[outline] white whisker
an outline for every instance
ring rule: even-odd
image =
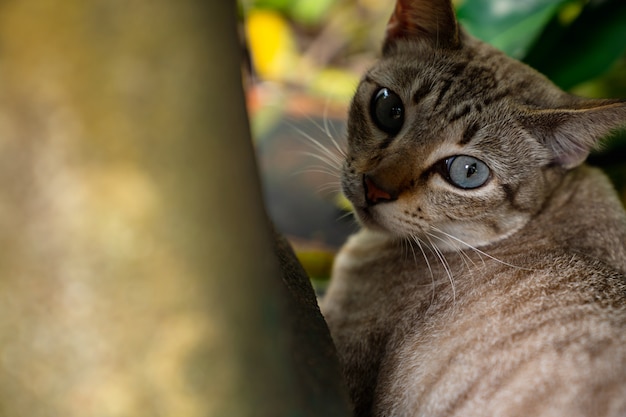
[[[301,175],[311,173],[319,173],[328,175],[338,179],[340,175],[336,171],[326,166],[312,165],[312,166],[296,171],[291,175]]]
[[[340,183],[336,182],[328,182],[330,183],[320,185],[317,190],[319,193],[332,195],[336,195],[340,193]]]
[[[522,270],[532,271],[532,268],[527,268],[511,264],[501,260],[475,247],[460,239],[437,228],[431,225],[431,229],[438,233],[439,233],[465,246],[479,254],[483,255],[497,262],[510,267]]]
[[[340,176],[340,168],[336,166],[334,161],[329,160],[323,155],[319,155],[314,153],[303,151],[299,151],[298,153],[309,157],[317,160],[324,163],[324,165],[316,165],[312,164],[308,166],[311,168],[322,168],[326,170],[333,176],[339,178]],[[303,168],[304,172],[307,168]]]
[[[341,155],[345,157],[346,153],[344,149],[340,146],[338,142],[335,138],[330,129],[332,127],[336,136],[338,133],[333,125],[328,123],[328,106],[325,106],[323,116],[323,124],[321,124],[314,119],[310,116],[306,116],[306,120],[307,120],[314,126],[318,129],[332,142],[334,146]],[[294,125],[290,123],[290,126],[301,133],[303,132]],[[305,134],[306,137],[310,135]]]
[[[327,162],[332,161],[331,165],[336,168],[340,168],[342,166],[344,158],[329,149],[325,146],[318,140],[294,125],[290,126],[304,138],[308,140],[308,142],[304,142],[311,145],[322,152],[322,155],[319,155],[312,153],[308,156],[317,155],[318,158]],[[326,157],[323,159],[321,158]]]
[[[404,238],[400,238],[400,242],[403,252],[405,259],[408,259],[408,255],[410,251],[412,252],[414,261],[417,265],[417,258],[415,254],[415,252],[409,239]]]
[[[337,218],[337,221],[342,220],[354,214],[352,211],[348,211],[346,212]]]
[[[453,240],[448,236],[444,236],[446,239],[443,238],[434,234],[428,233],[428,235],[434,238],[439,240],[448,245],[456,252],[465,264],[469,272],[471,273],[472,269],[469,264],[468,261],[476,268],[476,264],[472,258],[460,247],[458,243]],[[483,260],[484,265],[484,260],[480,254],[477,255]]]
[[[431,248],[440,261],[445,270],[449,280],[453,294],[453,301],[456,301],[456,289],[450,266],[441,250],[434,244],[427,234],[427,239]]]
[[[417,244],[424,258],[428,268],[431,279],[431,285],[432,289],[431,294],[431,305],[433,304],[435,296],[435,293],[436,285],[433,271],[427,256],[420,242],[420,239],[416,236],[412,236],[413,239]]]
[[[334,146],[337,150],[344,158],[347,157],[346,151],[340,146],[333,135],[330,130],[330,126],[333,126],[334,133],[337,135],[337,133],[333,125],[328,124],[328,100],[324,108],[324,112],[323,117],[324,127],[323,131],[331,142],[332,142]]]
[[[300,154],[307,156],[312,157],[321,161],[325,163],[334,169],[339,170],[343,164],[343,160],[336,155],[329,156],[329,153],[318,154],[318,153],[306,151],[299,151]]]

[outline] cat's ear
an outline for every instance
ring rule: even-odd
[[[383,52],[389,51],[396,42],[401,39],[419,39],[426,40],[436,47],[442,48],[453,49],[460,46],[459,29],[451,0],[397,0],[395,8],[388,24],[383,48]]]
[[[534,136],[548,147],[553,152],[554,162],[568,169],[573,168],[582,163],[599,140],[621,127],[626,126],[626,101],[620,100],[586,100],[578,104],[574,108],[564,109],[532,110],[522,116],[522,125]]]

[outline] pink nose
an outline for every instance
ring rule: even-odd
[[[371,205],[381,203],[381,202],[392,201],[397,198],[377,185],[371,177],[367,175],[364,175],[363,183],[364,185],[364,190],[367,203]]]

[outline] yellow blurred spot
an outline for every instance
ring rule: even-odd
[[[294,67],[297,55],[292,30],[284,18],[276,12],[265,10],[252,10],[248,16],[246,23],[246,29],[253,62],[257,71],[262,78],[269,79],[277,79],[284,78],[291,72]]]
[[[360,80],[360,76],[349,72],[336,69],[322,69],[316,76],[311,85],[313,91],[321,94],[326,97],[330,97],[347,102],[351,99],[355,92]]]
[[[573,3],[569,3],[565,4],[559,12],[558,17],[562,25],[566,26],[570,24],[579,16],[582,11],[584,4],[581,2],[577,2]]]
[[[340,193],[336,195],[335,200],[335,205],[341,209],[347,212],[353,211],[353,207],[351,202],[341,193]]]
[[[327,280],[330,276],[334,258],[334,254],[328,250],[318,249],[310,249],[306,250],[298,250],[296,253],[298,259],[307,273],[308,276],[312,279],[318,279]]]

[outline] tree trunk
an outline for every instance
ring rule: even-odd
[[[244,106],[234,5],[223,1],[93,1],[8,0],[0,3],[0,416],[251,416],[348,415],[329,335],[304,276],[287,249],[274,254],[274,238],[263,207]],[[295,293],[286,290],[279,277],[295,284]]]

